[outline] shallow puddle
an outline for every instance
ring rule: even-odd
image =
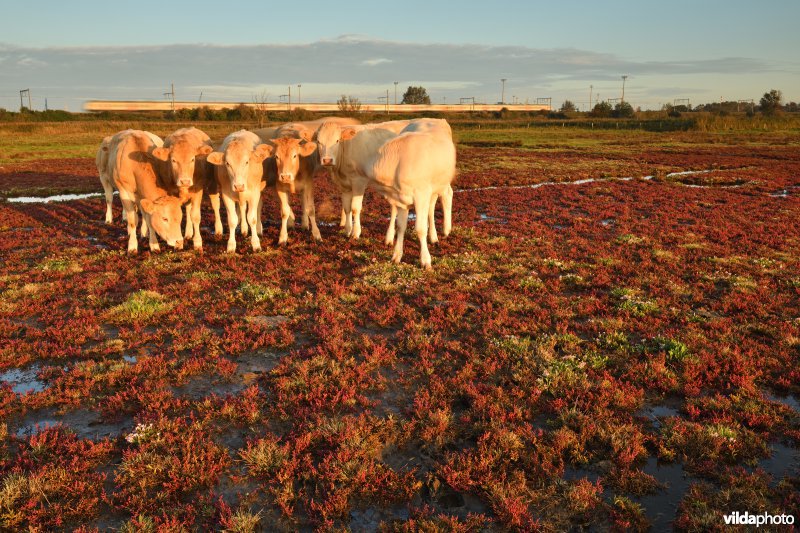
[[[677,513],[678,505],[687,491],[691,482],[681,463],[659,463],[655,457],[649,457],[643,469],[644,472],[652,476],[667,487],[652,494],[634,498],[643,506],[646,515],[652,524],[652,531],[668,531],[672,529],[671,524]]]
[[[11,384],[13,392],[18,394],[23,395],[29,392],[41,392],[47,388],[47,384],[37,378],[39,368],[35,365],[27,369],[10,369],[0,374],[0,381]]]
[[[6,200],[10,203],[41,203],[60,202],[78,200],[103,196],[103,193],[86,193],[82,194],[68,194],[56,195],[45,197],[32,197],[26,196],[9,198]]]

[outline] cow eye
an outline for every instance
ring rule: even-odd
[[[297,154],[293,154],[293,159],[296,159],[297,158]]]
[[[169,219],[166,217],[162,217],[163,219],[163,221],[167,222]]]

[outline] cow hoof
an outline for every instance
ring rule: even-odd
[[[422,268],[427,271],[432,271],[432,266],[429,262],[428,264],[422,264]]]
[[[261,246],[257,246],[259,247],[253,247],[253,252],[256,253],[261,252],[262,250]]]
[[[128,254],[131,255],[135,255],[138,253],[138,249],[134,248],[133,249],[129,248],[127,251]]]

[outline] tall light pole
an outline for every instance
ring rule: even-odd
[[[502,82],[501,102],[501,105],[504,104],[504,99],[505,83],[507,80],[506,78],[502,78],[500,81]]]
[[[297,87],[298,87],[297,104],[300,105],[301,101],[301,84],[298,84]]]
[[[397,95],[398,81],[394,81],[394,104],[396,107],[397,103]]]
[[[592,109],[592,99],[593,85],[590,85],[590,95],[589,102],[588,111],[591,111]]]
[[[626,80],[628,76],[626,75],[622,75],[622,78],[623,82],[622,87],[621,104],[624,103],[624,99],[625,85]]]

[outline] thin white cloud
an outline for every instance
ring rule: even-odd
[[[394,62],[390,59],[384,58],[377,58],[375,59],[370,59],[362,61],[360,64],[366,66],[375,66]]]

